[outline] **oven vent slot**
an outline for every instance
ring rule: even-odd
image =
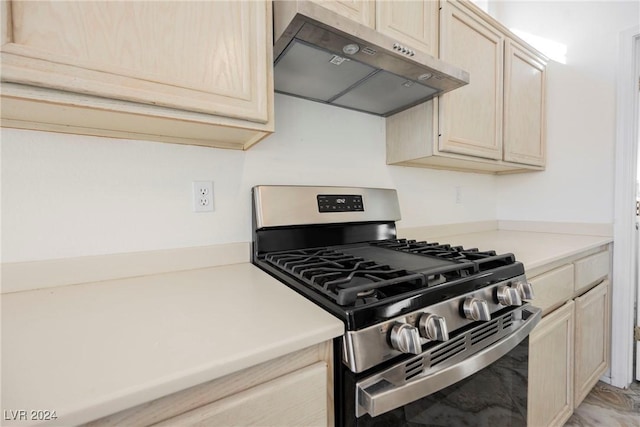
[[[506,315],[502,318],[502,329],[507,329],[511,327],[513,323],[513,316],[510,314]]]
[[[418,366],[422,366],[423,362],[423,358],[419,358],[411,361],[406,364],[406,369],[407,371],[411,370],[415,367]]]
[[[431,361],[430,366],[432,367],[447,360],[464,351],[466,348],[464,336],[462,336],[435,351],[431,354]]]
[[[405,369],[405,382],[416,376],[422,373],[424,365],[423,358],[419,358],[410,362],[406,364]]]
[[[470,338],[471,345],[474,345],[483,340],[489,337],[498,333],[499,331],[499,326],[498,322],[493,322],[486,327],[471,333]]]

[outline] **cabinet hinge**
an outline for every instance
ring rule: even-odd
[[[640,342],[640,326],[635,326],[634,329],[634,341],[638,342],[639,340]]]

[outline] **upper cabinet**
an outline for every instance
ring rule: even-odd
[[[459,8],[456,4],[444,3],[441,16],[442,20],[440,58],[467,71],[470,75],[470,84],[440,96],[440,135],[438,147],[440,151],[474,156],[491,159],[502,159],[503,58],[504,40],[503,34],[484,20],[463,8]]]
[[[243,149],[258,141],[273,131],[272,33],[271,2],[226,1],[204,2],[115,2],[3,1],[2,62],[2,126],[140,139],[145,139]]]
[[[395,39],[400,43],[434,56],[438,56],[438,24],[439,6],[437,1],[426,0],[418,1],[398,1],[376,0],[376,28],[381,32]]]
[[[349,1],[343,0],[328,1],[324,0],[310,0],[317,4],[338,14],[368,27],[373,28],[386,35],[393,38],[403,45],[436,56],[438,52],[438,24],[439,6],[438,1],[428,0],[353,0]],[[290,9],[285,13],[289,19],[294,12],[296,0],[286,0],[277,2],[280,10]],[[279,25],[276,23],[276,34],[279,35]]]
[[[331,1],[323,0],[311,0],[312,2],[317,3],[330,10],[368,27],[374,28],[375,24],[375,4],[373,0],[335,0]],[[292,0],[284,0],[288,2]]]
[[[469,72],[470,83],[436,99],[387,118],[387,163],[392,164],[494,173],[507,173],[545,169],[545,68],[547,59],[520,40],[508,30],[468,1],[448,0],[440,2],[439,58]]]
[[[506,40],[505,51],[504,110],[504,160],[528,165],[545,166],[545,61],[532,50],[512,40]]]

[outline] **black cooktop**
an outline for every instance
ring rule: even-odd
[[[402,239],[391,239],[363,243],[271,252],[260,255],[257,264],[324,307],[346,320],[348,327],[358,328],[382,319],[391,317],[471,291],[525,273],[522,264],[517,262],[512,254],[496,255],[495,251],[484,251],[434,243]]]

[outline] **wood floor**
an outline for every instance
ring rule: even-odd
[[[640,383],[634,382],[628,390],[624,390],[613,387],[601,382],[599,382],[576,410],[572,416],[565,425],[565,427],[572,427],[576,426],[587,427],[640,427]]]

